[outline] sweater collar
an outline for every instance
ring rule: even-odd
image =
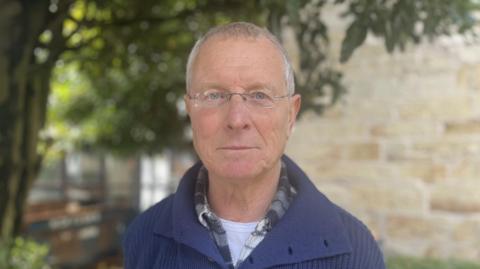
[[[285,214],[250,255],[254,261],[254,268],[263,268],[281,264],[296,263],[302,261],[329,257],[351,252],[352,248],[342,222],[338,213],[338,208],[319,192],[301,169],[287,156],[281,156],[287,167],[288,178],[297,191],[297,195]],[[196,177],[202,164],[199,162],[186,172],[180,183],[173,200],[172,215],[172,223],[161,219],[156,222],[154,233],[173,238],[180,243],[190,246],[220,264],[225,264],[219,252],[208,231],[198,220],[194,206],[194,193]],[[242,263],[248,268],[248,262]]]

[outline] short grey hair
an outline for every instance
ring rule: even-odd
[[[186,84],[187,92],[190,90],[193,64],[198,55],[200,49],[205,42],[212,37],[217,36],[222,36],[228,38],[235,38],[239,37],[252,38],[264,37],[271,41],[280,52],[282,56],[284,64],[285,81],[288,94],[293,95],[295,90],[294,74],[293,69],[286,51],[276,37],[266,29],[251,23],[245,22],[235,22],[215,27],[211,29],[196,42],[189,55],[186,68]]]

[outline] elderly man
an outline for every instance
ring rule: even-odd
[[[384,268],[383,257],[368,229],[354,217],[331,202],[319,192],[298,166],[283,154],[287,140],[291,134],[302,98],[294,93],[294,80],[291,66],[284,50],[276,38],[266,30],[249,23],[239,22],[214,28],[196,43],[189,57],[187,67],[185,104],[192,123],[194,147],[201,160],[186,172],[179,185],[177,192],[143,213],[130,225],[124,241],[125,269],[170,268],[306,268],[369,269]]]

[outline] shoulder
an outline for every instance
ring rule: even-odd
[[[173,199],[174,195],[171,195],[164,199],[136,217],[128,226],[123,239],[123,245],[125,268],[137,268],[139,264],[140,260],[149,260],[154,259],[156,253],[160,249],[169,245],[170,239],[160,240],[157,231],[160,230],[171,230],[172,223],[171,219]]]
[[[383,256],[378,243],[373,236],[367,226],[349,212],[334,203],[333,206],[337,211],[341,221],[345,228],[345,230],[352,247],[352,251],[351,258],[355,264],[361,264],[361,268],[381,269],[385,268]]]
[[[138,235],[142,233],[147,233],[152,232],[158,222],[159,219],[171,219],[172,207],[174,193],[151,207],[136,217],[128,226],[127,233],[126,232],[127,237],[132,236]],[[161,223],[165,225],[165,222]]]

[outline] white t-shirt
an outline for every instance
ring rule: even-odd
[[[226,233],[230,251],[232,258],[233,264],[236,264],[239,256],[247,240],[250,236],[259,222],[252,222],[244,223],[231,221],[219,218]]]

